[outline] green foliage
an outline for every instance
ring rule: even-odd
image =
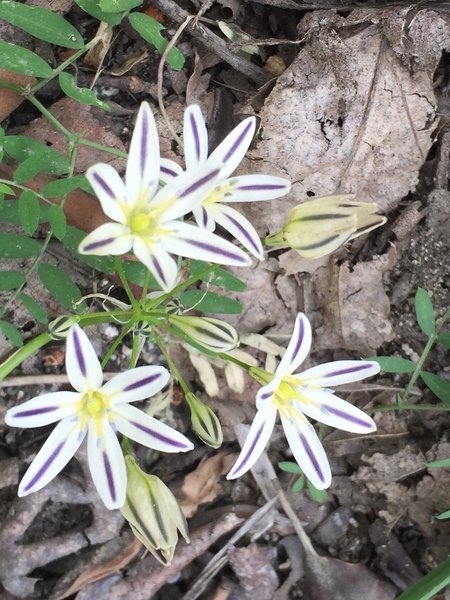
[[[48,317],[47,312],[38,302],[28,295],[24,293],[21,293],[18,298],[26,309],[30,314],[34,318],[39,322],[43,324],[48,324]]]
[[[51,77],[52,73],[51,67],[39,56],[33,52],[25,48],[0,40],[0,67],[5,69],[25,75],[41,78]]]
[[[301,491],[306,483],[309,492],[311,496],[316,502],[321,503],[325,502],[327,499],[327,494],[326,490],[318,490],[306,477],[298,464],[290,461],[283,461],[278,463],[278,467],[283,471],[293,474],[299,475],[299,477],[292,486],[292,492],[296,493]]]
[[[246,284],[242,280],[228,272],[224,268],[217,266],[212,273],[201,277],[201,280],[215,286],[231,291],[241,292],[246,289]],[[190,260],[189,271],[191,275],[197,275],[208,267],[209,263],[197,260]]]
[[[21,193],[18,202],[18,212],[21,225],[26,234],[32,235],[36,230],[38,226],[40,217],[40,206],[39,201],[35,193],[29,189]]]
[[[20,287],[26,280],[25,276],[21,272],[10,270],[12,271],[0,271],[0,291],[8,291]]]
[[[38,274],[43,284],[47,289],[53,298],[67,309],[73,310],[74,304],[79,301],[81,297],[81,293],[78,287],[66,273],[57,267],[45,263],[41,263],[38,268]],[[81,312],[85,308],[85,304],[83,303],[77,306],[77,312]]]
[[[180,294],[180,300],[185,306],[205,313],[228,314],[238,314],[242,312],[243,306],[239,301],[227,297],[213,292],[207,292],[200,290],[189,290]]]
[[[19,347],[23,345],[23,341],[20,333],[18,329],[13,325],[7,321],[3,320],[0,320],[0,330],[9,341],[15,346]]]
[[[77,175],[79,176],[68,177],[63,179],[59,179],[48,183],[41,189],[40,193],[47,198],[57,197],[61,197],[77,189],[80,189],[91,194],[93,193],[92,189],[88,181],[84,175]]]
[[[53,205],[49,207],[48,215],[51,228],[52,226],[53,233],[57,239],[61,241],[65,237],[66,233],[67,225],[65,214],[62,208],[58,205]]]
[[[0,194],[13,195],[15,195],[14,190],[9,186],[3,183],[0,183]]]
[[[109,111],[111,110],[110,106],[106,103],[97,98],[96,94],[91,90],[87,88],[81,88],[77,86],[74,76],[66,72],[62,72],[59,76],[59,83],[62,90],[67,96],[74,99],[82,104],[98,106],[104,110]]]
[[[438,334],[437,340],[438,342],[446,347],[450,349],[450,332],[442,332]]]
[[[420,287],[417,291],[415,298],[415,306],[417,322],[422,331],[428,336],[430,336],[435,333],[436,328],[436,324],[434,310],[431,300],[427,291]]]
[[[66,230],[66,234],[62,240],[61,240],[65,247],[69,249],[80,261],[101,272],[109,274],[113,274],[115,271],[114,258],[109,256],[82,255],[78,253],[78,247],[80,243],[86,235],[86,233],[75,227],[71,226],[67,226]]]
[[[37,255],[41,252],[41,245],[35,240],[18,234],[6,232],[0,232],[0,258],[25,258]]]
[[[450,458],[445,459],[431,462],[426,465],[429,468],[446,468],[450,467]]]
[[[160,23],[151,17],[141,13],[136,12],[129,15],[129,20],[131,25],[139,34],[147,42],[153,46],[162,54],[169,43],[167,41],[161,34],[161,30],[166,29]],[[172,48],[167,56],[167,63],[175,70],[180,70],[183,68],[185,60],[181,52],[176,48]]]
[[[118,13],[128,11],[139,6],[143,4],[143,0],[99,0],[99,6],[101,10],[107,13]]]
[[[378,356],[374,357],[371,357],[366,360],[376,361],[380,366],[381,370],[387,373],[413,373],[417,365],[412,361],[400,357],[388,356]]]
[[[106,23],[112,27],[119,24],[126,12],[118,13],[111,12],[107,12],[101,9],[99,2],[99,0],[75,0],[75,3],[83,10],[88,14],[92,16],[97,19]]]
[[[432,373],[423,371],[420,374],[422,379],[430,390],[445,404],[450,407],[450,382]]]
[[[427,600],[432,598],[438,593],[450,584],[450,556],[441,563],[416,583],[407,590],[398,596],[396,600]]]
[[[9,156],[19,162],[20,164],[15,173],[15,181],[21,183],[30,179],[38,173],[43,172],[58,176],[68,173],[70,169],[69,163],[66,157],[47,145],[27,136],[18,135],[16,136],[5,136],[4,141],[4,150]]]
[[[0,18],[5,20],[15,26],[40,39],[62,47],[78,49],[83,47],[84,43],[81,35],[75,28],[62,17],[53,11],[44,8],[27,6],[21,3],[9,0],[3,0],[0,4]]]

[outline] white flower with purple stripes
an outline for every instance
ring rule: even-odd
[[[140,108],[131,142],[124,183],[118,173],[111,165],[100,163],[89,168],[86,175],[100,202],[104,213],[113,221],[102,225],[89,234],[79,245],[79,253],[98,255],[120,255],[133,251],[135,255],[151,272],[164,291],[169,291],[174,287],[178,270],[177,264],[171,254],[227,265],[248,266],[252,262],[243,251],[231,243],[208,231],[200,231],[198,227],[178,220],[196,208],[210,193],[222,176],[222,164],[220,159],[203,164],[171,179],[170,183],[159,189],[159,181],[164,179],[161,165],[172,165],[171,161],[160,160],[158,135],[154,118],[148,104],[144,102]]]
[[[235,238],[252,254],[260,260],[264,258],[263,249],[259,236],[250,222],[236,210],[225,203],[249,202],[271,200],[287,194],[291,187],[290,181],[283,178],[261,174],[230,177],[245,156],[254,135],[256,122],[254,117],[247,118],[234,128],[208,158],[208,137],[205,122],[199,106],[191,105],[185,111],[183,136],[186,168],[188,173],[202,165],[223,163],[224,167],[210,192],[204,195],[202,203],[192,209],[196,222],[206,231],[213,232],[217,224],[221,226]],[[182,173],[181,167],[171,161],[166,161],[161,166],[161,178],[169,183],[173,177]]]
[[[24,496],[40,489],[50,482],[66,465],[78,449],[87,433],[88,458],[89,466],[94,483],[107,509],[120,508],[125,503],[126,487],[126,470],[123,454],[114,430],[146,446],[162,452],[185,452],[193,449],[193,444],[182,434],[144,413],[129,403],[149,398],[163,388],[170,378],[169,372],[162,366],[142,366],[115,376],[103,385],[102,369],[93,347],[82,329],[75,324],[70,330],[67,339],[66,366],[68,378],[75,391],[64,391],[45,394],[30,400],[7,411],[4,421],[11,426],[29,428],[47,425],[59,421],[26,472],[19,485],[18,496]]]
[[[331,471],[325,452],[312,424],[307,419],[305,415],[330,426],[356,433],[367,433],[376,430],[375,422],[362,411],[349,403],[334,395],[330,387],[360,380],[380,372],[380,367],[376,362],[346,360],[327,363],[308,369],[298,374],[292,374],[301,364],[309,353],[312,338],[310,322],[304,314],[299,313],[296,319],[293,334],[286,351],[275,373],[271,374],[258,369],[258,375],[268,383],[257,394],[257,412],[239,457],[226,478],[233,479],[242,475],[252,467],[265,448],[273,431],[278,411],[288,443],[295,459],[307,477],[317,489],[326,489],[331,483]]]

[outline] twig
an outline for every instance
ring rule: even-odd
[[[0,381],[0,388],[13,387],[18,387],[34,385],[40,385],[59,384],[63,385],[69,383],[69,377],[65,374],[36,374],[38,375],[22,376],[16,376]],[[104,381],[109,380],[117,374],[112,372],[104,372],[103,377]]]
[[[244,74],[258,85],[262,85],[271,79],[272,77],[262,69],[249,61],[246,57],[233,54],[230,50],[230,46],[226,42],[211,31],[201,23],[197,23],[195,26],[191,23],[187,30],[192,36],[202,42],[211,51],[216,54],[223,60],[239,72]],[[152,5],[177,24],[181,24],[191,15],[180,7],[172,0],[153,0]]]

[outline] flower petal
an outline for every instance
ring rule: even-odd
[[[164,223],[183,216],[192,210],[202,202],[209,194],[222,176],[222,164],[207,162],[198,167],[186,172],[179,176],[173,179],[171,183],[162,188],[151,202],[151,207],[155,209],[159,208],[162,212],[161,221]]]
[[[81,397],[79,393],[75,392],[66,392],[62,391],[42,395],[25,402],[8,410],[5,415],[5,423],[11,426],[25,428],[39,427],[51,424],[75,413],[75,406]]]
[[[127,192],[124,184],[120,176],[117,172],[111,165],[103,163],[99,163],[87,169],[86,176],[100,202],[103,211],[110,219],[123,224],[126,222],[124,207],[128,202]]]
[[[132,246],[133,238],[128,227],[117,223],[105,223],[97,228],[84,238],[80,244],[78,249],[81,254],[88,254],[104,256],[107,255],[120,255],[129,252]]]
[[[18,495],[23,496],[41,489],[53,479],[65,466],[73,456],[81,444],[84,438],[85,432],[80,430],[79,419],[70,417],[62,420],[54,429],[27,470],[19,485]]]
[[[269,402],[267,402],[259,408],[255,416],[240,454],[236,462],[228,474],[226,479],[234,479],[246,473],[255,463],[265,448],[271,436],[276,421],[277,409]]]
[[[69,380],[73,388],[80,392],[85,392],[89,390],[97,390],[101,387],[103,378],[101,366],[94,349],[89,340],[85,332],[77,325],[73,325],[70,329],[67,337],[66,356],[66,369]]]
[[[89,467],[93,481],[99,494],[105,505],[109,509],[119,508],[124,504],[126,495],[126,471],[124,458],[120,445],[107,417],[89,422],[88,441],[88,459]]]
[[[358,408],[329,392],[315,389],[309,389],[306,386],[301,389],[301,394],[311,402],[296,402],[298,409],[311,418],[330,426],[347,431],[355,433],[368,433],[376,430],[376,425],[372,418],[371,418]]]
[[[146,244],[143,239],[136,237],[134,241],[133,250],[137,258],[151,271],[158,283],[165,292],[170,291],[175,285],[178,272],[177,264],[174,260],[160,243],[155,243],[151,245]]]
[[[191,450],[194,446],[184,435],[154,418],[147,415],[142,411],[135,407],[129,404],[117,404],[113,409],[113,415],[114,423],[118,431],[124,435],[143,445],[161,452],[185,452]]]
[[[252,260],[240,249],[231,243],[210,232],[189,224],[178,221],[175,221],[169,224],[172,230],[170,237],[168,234],[162,241],[164,247],[171,253],[182,256],[219,264],[242,266],[249,266]]]
[[[249,147],[255,132],[256,125],[256,121],[255,117],[249,117],[236,126],[220,144],[209,157],[208,162],[221,163],[225,164],[223,176],[224,179],[228,178],[234,171],[243,159]]]
[[[373,361],[368,361],[358,360],[356,361],[348,360],[325,363],[311,368],[297,375],[296,378],[300,380],[302,384],[313,385],[319,387],[331,387],[358,381],[367,377],[372,376],[380,372],[380,368],[379,364]]]
[[[270,402],[272,398],[280,383],[280,379],[278,377],[274,377],[268,384],[264,386],[259,389],[256,395],[256,405],[259,410],[266,402]]]
[[[331,471],[326,454],[313,426],[307,420],[303,415],[299,414],[292,419],[286,418],[281,413],[281,419],[284,431],[291,450],[296,461],[304,472],[306,476],[317,489],[325,489],[329,487],[331,483]]]
[[[106,395],[113,406],[120,403],[127,403],[145,399],[151,397],[163,388],[168,382],[170,378],[169,372],[166,368],[158,366],[142,366],[130,370],[115,376],[104,385],[101,389],[101,393]]]
[[[126,170],[126,187],[131,203],[134,206],[142,198],[151,198],[154,194],[157,188],[159,181],[160,160],[159,145],[159,139],[154,118],[151,110],[147,102],[143,102],[140,107],[132,137],[130,147]]]
[[[235,202],[243,202],[264,201],[274,199],[283,196],[289,192],[291,188],[291,183],[288,179],[262,174],[248,175],[234,177],[223,183],[225,184],[230,183],[230,189],[223,201],[228,203]]]
[[[185,111],[184,116],[183,138],[186,169],[191,169],[201,163],[206,161],[208,152],[208,136],[204,118],[199,105],[189,105]]]
[[[276,376],[281,377],[290,374],[297,369],[304,360],[308,354],[311,346],[312,335],[310,322],[304,313],[298,313],[295,323],[292,336],[285,353],[276,371]]]
[[[230,233],[234,237],[252,254],[260,260],[264,260],[264,252],[260,238],[252,224],[242,215],[236,210],[228,206],[216,204],[211,207],[211,212],[215,221]]]
[[[180,175],[184,172],[181,166],[177,163],[169,159],[164,158],[160,158],[160,170],[159,177],[160,181],[166,184],[170,183],[176,177]]]
[[[216,224],[210,210],[203,205],[198,206],[191,210],[198,225],[198,226],[208,231],[213,232],[215,229]]]

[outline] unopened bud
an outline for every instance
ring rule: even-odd
[[[199,438],[207,445],[214,448],[219,448],[223,441],[223,434],[220,422],[215,413],[204,403],[192,393],[186,394],[186,399],[189,405],[191,413],[191,424],[193,429]]]
[[[64,315],[57,318],[49,323],[48,330],[49,334],[53,340],[62,340],[66,338],[71,327],[79,322],[80,317],[73,315],[68,316]]]
[[[237,347],[239,343],[239,338],[235,329],[230,325],[215,318],[174,315],[169,315],[165,318],[195,342],[214,352],[227,352]]]

